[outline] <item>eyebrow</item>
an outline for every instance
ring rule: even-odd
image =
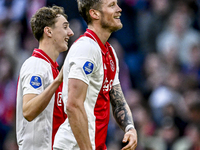
[[[69,25],[69,22],[67,21],[62,24],[64,25],[66,24]]]

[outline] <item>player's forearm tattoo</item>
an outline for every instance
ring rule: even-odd
[[[110,92],[110,99],[112,107],[113,114],[116,120],[120,127],[124,130],[127,125],[129,124],[133,124],[133,121],[131,112],[129,108],[122,92],[120,84],[114,86],[113,87]]]

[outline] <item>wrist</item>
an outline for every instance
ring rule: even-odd
[[[131,129],[135,129],[134,125],[132,124],[128,124],[130,125],[127,125],[125,129],[125,133],[129,131]]]
[[[61,81],[63,80],[57,77],[56,79],[55,77],[55,81],[54,79],[55,83],[56,83],[60,85],[63,81]]]

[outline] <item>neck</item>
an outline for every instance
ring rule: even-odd
[[[51,42],[41,41],[39,43],[39,49],[43,50],[51,59],[55,62],[59,55],[58,50],[57,52],[52,44],[51,46]]]
[[[93,25],[88,25],[88,29],[92,30],[94,33],[95,31],[95,33],[99,38],[104,45],[105,45],[105,44],[109,38],[111,34],[108,30],[102,28],[102,27],[95,25],[97,26]]]

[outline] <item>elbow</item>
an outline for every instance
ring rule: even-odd
[[[76,110],[77,108],[78,110],[78,107],[75,103],[67,102],[66,109],[68,115],[69,113],[69,115],[74,113]]]
[[[69,113],[73,111],[73,109],[74,105],[68,102],[67,101],[66,109],[67,113]]]
[[[34,119],[31,115],[26,112],[23,112],[23,115],[25,119],[29,122],[30,122]]]

